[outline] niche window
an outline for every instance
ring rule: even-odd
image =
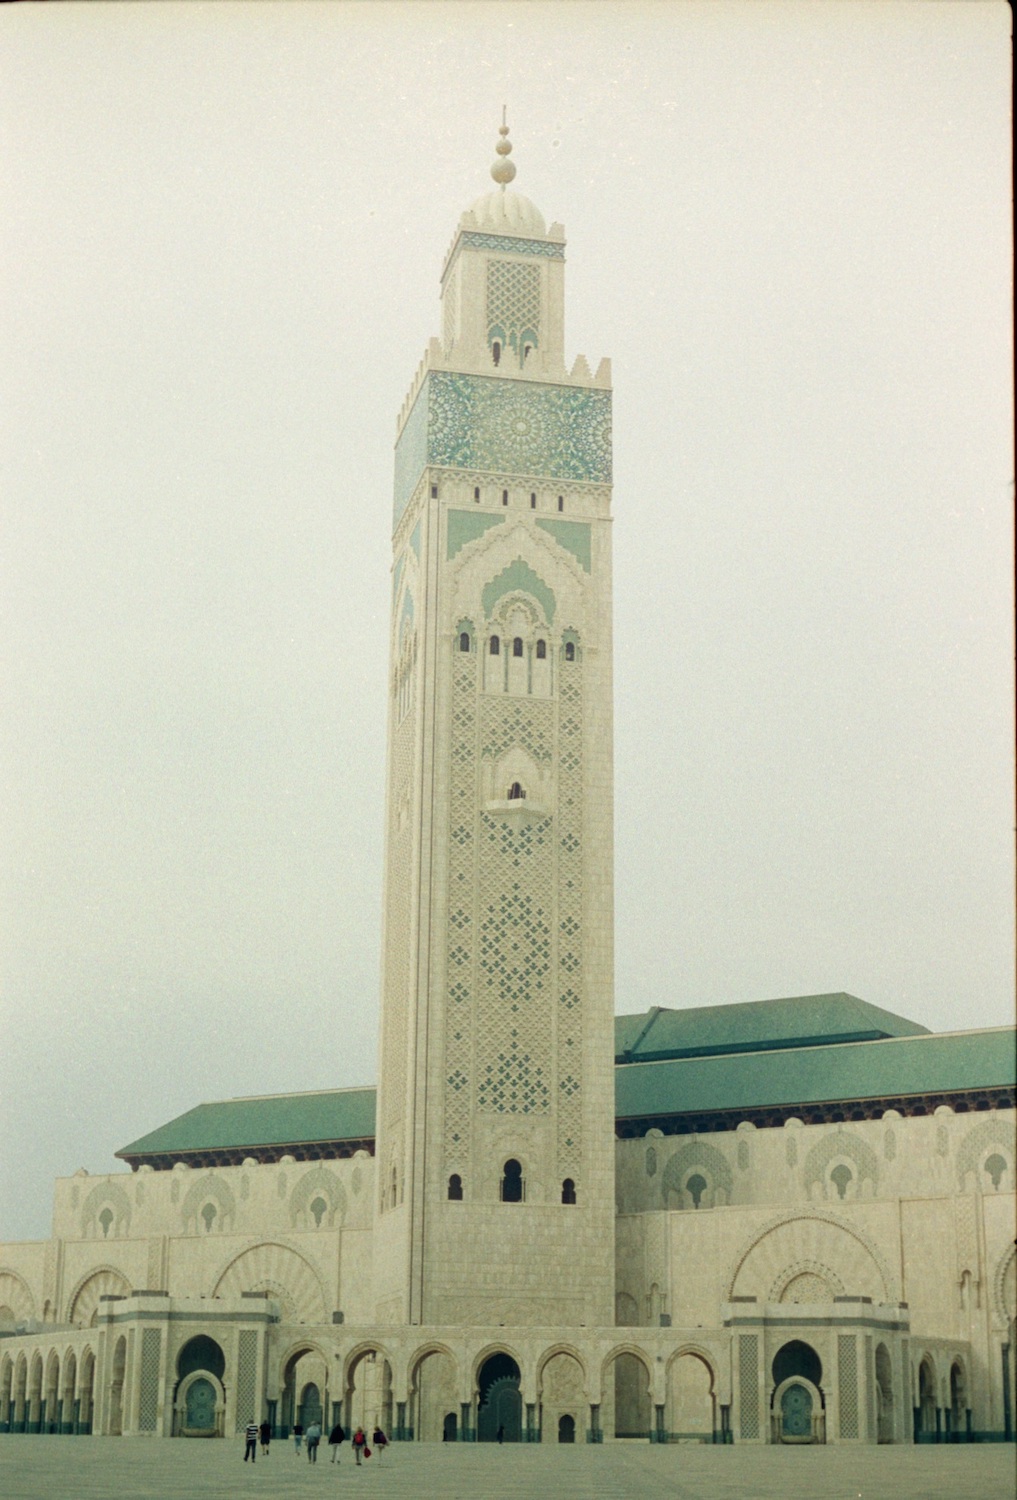
[[[525,800],[527,794],[519,782],[513,782],[508,791],[507,800]]]
[[[523,655],[523,643],[522,638],[516,637],[513,641],[512,653],[514,657],[521,658]]]
[[[475,487],[473,494],[474,501],[479,502],[481,497],[480,491],[480,487]]]
[[[206,1233],[211,1232],[217,1213],[215,1205],[209,1202],[204,1205],[201,1210],[200,1217],[204,1221]]]
[[[525,343],[523,347],[523,362],[524,364],[532,350],[533,345],[529,343]]]
[[[569,641],[565,646],[565,660],[568,662],[575,662],[575,644]]]
[[[566,1178],[562,1183],[561,1200],[562,1204],[567,1205],[576,1205],[576,1190],[574,1180],[570,1178]]]
[[[536,509],[537,502],[537,498],[535,493],[531,493],[530,500],[531,509]]]
[[[498,635],[494,635],[490,638],[489,649],[491,656],[498,656],[500,652],[500,641]]]
[[[114,1216],[111,1210],[106,1206],[98,1216],[104,1239],[108,1238],[110,1230],[113,1224]]]
[[[560,495],[558,496],[557,507],[559,512],[562,512],[564,509],[564,497]]]
[[[432,484],[430,490],[431,498],[438,498],[438,487],[436,484]]]
[[[319,1196],[314,1198],[310,1205],[310,1210],[317,1228],[321,1227],[322,1220],[327,1210],[327,1202]]]
[[[459,635],[459,649],[461,653],[469,653],[471,646],[469,633],[464,631]]]
[[[449,1179],[448,1186],[448,1201],[463,1201],[463,1188],[461,1176],[458,1174],[452,1174]]]
[[[501,1183],[501,1202],[516,1203],[523,1201],[523,1187],[522,1168],[520,1162],[515,1159],[508,1159],[504,1165]]]
[[[700,1174],[696,1173],[691,1176],[686,1183],[686,1189],[692,1198],[694,1209],[699,1209],[701,1204],[703,1195],[708,1186],[706,1179]]]
[[[1007,1167],[1006,1161],[998,1152],[988,1157],[984,1164],[984,1169],[991,1179],[994,1190],[998,1191]]]
[[[542,660],[546,659],[546,643],[543,639],[536,642],[536,657],[538,660]]]
[[[507,506],[509,502],[509,496],[507,490],[503,490],[502,495],[502,505]]]
[[[499,365],[501,356],[501,344],[499,340],[495,340],[492,345],[492,355],[494,364],[496,367]]]

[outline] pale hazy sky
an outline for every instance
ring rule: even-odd
[[[46,1235],[52,1176],[111,1169],[114,1150],[203,1099],[374,1082],[376,1071],[391,470],[395,415],[438,316],[438,275],[460,213],[485,190],[502,103],[507,101],[520,189],[567,229],[567,355],[612,356],[615,385],[617,1010],[846,990],[941,1030],[1009,1022],[1013,1006],[1012,547],[1009,10],[1003,3],[504,4],[4,6],[0,19],[0,340],[0,480],[3,508],[2,985],[0,1235]]]

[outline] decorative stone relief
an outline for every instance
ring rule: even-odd
[[[993,1117],[981,1122],[968,1131],[961,1142],[957,1152],[957,1169],[959,1185],[962,1192],[974,1190],[995,1191],[1005,1188],[1012,1190],[1015,1157],[1017,1153],[1017,1128],[1012,1121]],[[996,1162],[989,1163],[993,1155],[999,1158],[998,1170]]]
[[[185,1233],[224,1232],[233,1228],[236,1212],[235,1198],[227,1180],[219,1174],[208,1173],[197,1180],[190,1186],[181,1208],[181,1218]]]
[[[347,1208],[347,1196],[341,1181],[335,1172],[320,1164],[307,1172],[299,1179],[292,1192],[289,1207],[291,1224],[296,1228],[307,1229],[326,1227],[333,1228],[342,1224]]]
[[[470,467],[602,483],[611,483],[611,392],[605,391],[432,371],[400,438],[400,448],[419,409],[429,403],[425,453],[428,464],[459,468]],[[421,447],[419,434],[414,434],[417,453]],[[418,461],[417,474],[425,463]]]
[[[94,1269],[79,1281],[68,1300],[67,1321],[78,1327],[95,1326],[100,1300],[104,1296],[129,1296],[131,1291],[130,1284],[120,1271],[110,1266],[103,1266]]]
[[[263,1242],[250,1247],[231,1260],[222,1271],[213,1285],[210,1294],[215,1297],[238,1299],[244,1292],[265,1291],[282,1304],[285,1320],[306,1323],[320,1323],[326,1320],[325,1297],[318,1273],[306,1259],[291,1248],[276,1242]]]
[[[844,1293],[844,1285],[836,1273],[827,1265],[815,1260],[799,1260],[785,1267],[772,1286],[767,1301],[779,1303],[830,1302],[833,1297]]]
[[[868,1144],[857,1135],[839,1128],[826,1135],[811,1148],[806,1158],[804,1170],[804,1184],[807,1195],[826,1198],[835,1195],[840,1198],[858,1196],[863,1183],[870,1182],[873,1193],[877,1189],[879,1170],[876,1155]]]
[[[664,1206],[686,1208],[718,1206],[731,1202],[733,1175],[728,1159],[714,1146],[698,1139],[694,1139],[670,1156],[661,1176],[661,1199]],[[702,1183],[702,1188],[691,1180],[697,1176]],[[669,1201],[674,1196],[676,1203]]]
[[[468,248],[558,259],[564,259],[564,244],[560,242],[494,234],[476,231],[463,231],[460,244]]]
[[[132,1213],[131,1205],[125,1190],[114,1182],[98,1183],[86,1197],[81,1214],[81,1234],[83,1238],[116,1238],[129,1235]]]

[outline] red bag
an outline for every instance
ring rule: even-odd
[[[371,1454],[371,1449],[365,1445],[363,1452],[363,1456],[365,1459],[370,1458]]]

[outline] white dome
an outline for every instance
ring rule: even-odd
[[[526,197],[506,189],[496,189],[477,200],[463,218],[469,218],[478,230],[539,237],[546,237],[545,221],[536,206]]]

